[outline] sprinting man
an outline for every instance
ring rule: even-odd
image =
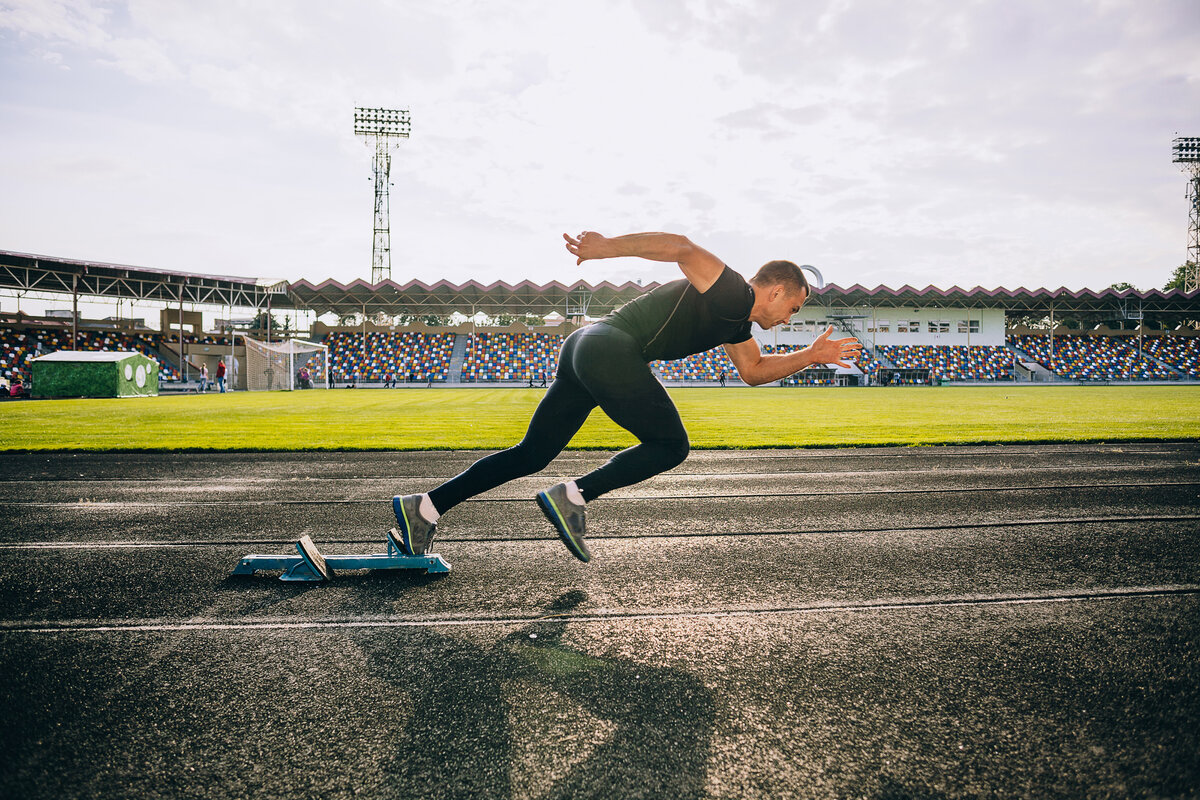
[[[675,405],[648,366],[651,361],[680,359],[723,345],[743,382],[754,386],[776,381],[814,364],[836,364],[844,367],[862,351],[857,338],[830,339],[831,326],[804,350],[764,356],[751,333],[751,322],[768,329],[791,318],[807,300],[810,287],[800,267],[789,261],[768,261],[748,282],[718,258],[679,234],[641,233],[610,238],[586,230],[577,237],[564,234],[567,250],[581,262],[592,259],[631,257],[677,263],[685,278],[664,284],[566,337],[554,379],[533,415],[525,436],[517,445],[481,459],[465,471],[427,493],[392,498],[399,529],[389,536],[400,550],[409,555],[428,553],[440,517],[462,501],[512,480],[543,470],[565,447],[596,406],[640,441],[594,471],[536,494],[537,502],[571,553],[586,563],[592,557],[586,542],[586,503],[616,489],[637,483],[679,465],[689,453],[689,440]]]

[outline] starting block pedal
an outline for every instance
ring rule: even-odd
[[[250,554],[241,558],[233,571],[233,575],[250,575],[261,570],[283,570],[279,580],[314,582],[330,580],[335,577],[335,569],[407,569],[421,570],[428,574],[438,574],[451,572],[451,565],[438,554],[432,553],[416,556],[403,555],[388,539],[386,552],[360,555],[322,555],[309,536],[304,535],[296,543],[297,555],[274,555]]]

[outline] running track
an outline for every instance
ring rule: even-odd
[[[1196,797],[1200,775],[1200,444],[1155,444],[698,452],[676,471],[591,504],[593,563],[572,560],[530,500],[536,489],[601,463],[605,453],[567,452],[545,472],[464,504],[445,516],[436,548],[455,568],[441,579],[400,573],[342,573],[329,585],[284,584],[272,575],[229,576],[240,555],[286,551],[305,532],[328,552],[379,551],[393,493],[424,490],[468,465],[479,453],[123,455],[4,455],[0,493],[6,527],[0,539],[0,792],[11,797],[663,797]]]

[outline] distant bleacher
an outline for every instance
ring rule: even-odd
[[[859,369],[864,373],[868,375],[874,375],[881,368],[881,364],[865,347],[855,362]]]
[[[652,362],[652,366],[665,381],[682,381],[715,382],[720,380],[723,374],[728,381],[738,380],[737,371],[723,347],[718,347],[703,353],[696,354],[680,360]]]
[[[557,358],[565,337],[560,334],[495,332],[483,331],[467,334],[465,358],[461,378],[462,382],[522,382],[552,380],[557,368]]]
[[[359,381],[380,382],[394,380],[400,383],[411,382],[446,382],[449,377],[450,361],[456,335],[449,333],[432,333],[405,331],[370,331],[366,333],[365,346],[363,332],[331,331],[323,342],[329,346],[331,376],[335,385]]]
[[[875,345],[880,361],[864,351],[856,365],[876,383],[903,385],[945,381],[1012,382],[1016,349],[1063,379],[1078,381],[1135,381],[1200,380],[1200,336],[1143,335],[1140,356],[1136,336],[1056,335],[1051,356],[1048,335],[1009,335],[1008,346]],[[467,383],[538,383],[553,380],[564,335],[555,333],[478,330],[467,334],[402,331],[362,331],[330,331],[324,339],[330,348],[330,369],[334,386],[357,382],[440,383],[460,380]],[[0,325],[0,378],[10,383],[18,376],[28,381],[32,357],[71,348],[71,331],[47,321],[39,324]],[[159,355],[160,348],[175,346],[175,335],[150,331],[100,330],[91,324],[78,330],[75,347],[84,351],[119,350],[140,352],[158,361],[160,384],[180,380],[179,371]],[[739,375],[722,347],[679,360],[654,362],[651,367],[667,383],[717,383],[723,375],[733,384]],[[784,385],[836,385],[837,379],[830,365],[817,365],[783,381]],[[229,340],[213,334],[184,335],[188,344],[224,346]],[[449,374],[458,336],[462,363],[460,375]],[[764,353],[800,350],[800,345],[763,345]]]
[[[928,370],[931,381],[947,380],[952,381],[1013,381],[1013,354],[1006,347],[982,345],[962,346],[918,345],[876,345],[876,352],[900,370]]]
[[[1007,337],[1010,345],[1028,354],[1034,361],[1063,378],[1079,381],[1145,380],[1170,380],[1179,377],[1157,363],[1147,342],[1151,339],[1165,339],[1169,337],[1146,337],[1143,341],[1144,353],[1139,357],[1136,337],[1123,337],[1059,335],[1054,336],[1052,354],[1048,336],[1019,335]],[[1165,357],[1179,350],[1181,363],[1186,363],[1186,348],[1193,345],[1179,345],[1169,341],[1155,345]]]
[[[1194,380],[1200,379],[1200,337],[1185,337],[1149,336],[1144,338],[1143,345],[1144,351]]]
[[[837,386],[837,381],[833,365],[816,364],[783,379],[779,383],[784,386]],[[801,350],[807,345],[763,345],[761,349],[764,354],[785,354]]]
[[[39,329],[30,327],[24,329],[0,328],[0,376],[10,382],[18,375],[24,380],[28,380],[31,371],[30,360],[40,355],[63,350],[104,351],[126,351],[139,352],[159,362],[159,382],[179,379],[178,370],[164,361],[158,352],[162,337],[154,333],[115,331],[101,331],[80,329],[73,344],[70,332],[59,329]],[[210,343],[219,344],[215,339]]]

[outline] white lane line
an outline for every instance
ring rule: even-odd
[[[1144,442],[1097,444],[1093,447],[1072,449],[1052,443],[1018,443],[983,445],[939,445],[919,449],[902,445],[885,446],[890,452],[881,452],[871,447],[847,448],[814,448],[798,451],[716,449],[693,451],[692,462],[775,460],[920,459],[994,459],[998,456],[1026,456],[1031,453],[1048,456],[1084,455],[1089,456],[1174,456],[1195,454],[1198,448],[1194,441]],[[89,478],[80,476],[23,477],[0,477],[0,483],[96,481],[111,481],[131,483],[158,482],[158,478]],[[441,457],[446,462],[472,462],[497,451],[479,450],[475,451],[416,451],[423,458]],[[278,452],[263,451],[230,452],[259,469],[265,461],[279,463]],[[559,457],[565,461],[588,460],[607,456],[617,451],[600,450],[592,451],[567,450]],[[176,459],[179,453],[125,453],[114,451],[103,454],[107,462],[117,459],[158,455]],[[12,452],[9,459],[31,456],[44,457],[74,457],[91,453],[51,452]],[[326,464],[327,469],[339,466],[358,467],[371,456],[390,455],[387,451],[363,451],[364,459]],[[261,478],[263,482],[277,480],[318,481],[326,478],[303,473],[281,479]],[[379,475],[328,479],[333,480],[386,480],[397,476]],[[330,453],[321,451],[302,451],[300,456],[281,462],[288,463]],[[450,476],[420,475],[412,479],[437,479]],[[959,448],[980,448],[973,452],[953,452]],[[203,457],[205,453],[185,451],[187,455]],[[205,482],[211,478],[175,478]],[[1051,466],[1025,469],[1058,469]],[[220,460],[210,460],[216,466],[222,466]],[[161,459],[141,459],[157,463]],[[699,476],[705,473],[679,473]],[[1179,449],[1162,449],[1171,445]]]
[[[822,603],[776,608],[646,612],[627,612],[619,611],[556,615],[519,615],[488,617],[425,619],[382,617],[363,619],[331,618],[296,621],[276,618],[226,622],[194,620],[176,622],[162,621],[105,620],[96,621],[46,620],[18,622],[0,622],[0,634],[27,634],[295,630],[328,629],[412,628],[523,625],[540,622],[600,623],[689,619],[715,619],[749,617],[771,617],[819,614],[894,611],[985,606],[1013,606],[1108,601],[1126,599],[1154,599],[1200,595],[1200,583],[1157,586],[1117,587],[1079,592],[1065,592],[1025,595],[961,596],[887,600],[837,604]]]
[[[796,536],[927,532],[1026,527],[1054,525],[1132,524],[1200,521],[1200,515],[1141,515],[1143,516],[1052,518],[963,523],[867,529],[829,529],[738,531],[699,531],[657,534],[595,534],[592,538],[599,540],[669,538],[776,536]],[[285,546],[295,542],[294,538],[282,539],[243,539],[190,541],[141,540],[90,542],[68,541],[40,541],[17,543],[0,543],[0,551],[48,550],[161,549],[189,549],[223,547],[268,546]],[[542,532],[525,537],[494,538],[438,537],[438,543],[491,544],[515,541],[558,541]],[[323,544],[360,544],[378,542],[380,537],[347,539],[319,536]]]
[[[875,495],[919,495],[1026,492],[1101,489],[1160,489],[1166,487],[1195,487],[1200,485],[1197,481],[1159,481],[1151,483],[1042,484],[1031,486],[1001,486],[900,489],[893,488],[833,491],[756,492],[695,495],[615,495],[610,498],[601,498],[602,502],[623,501],[692,501],[753,498],[870,496]],[[214,498],[206,501],[188,501],[166,500],[152,502],[136,501],[0,501],[0,506],[30,508],[58,508],[108,510],[222,506],[226,507],[378,505],[384,503],[384,499],[308,500],[239,500]],[[470,498],[464,503],[529,503],[529,498]]]
[[[1196,465],[1157,461],[1148,464],[1110,463],[1078,465],[1050,465],[934,467],[812,471],[800,470],[718,472],[673,471],[659,480],[674,481],[678,479],[727,479],[769,477],[870,477],[884,475],[1028,473],[1045,472],[1106,472],[1179,471]],[[236,480],[240,484],[267,485],[291,483],[301,486],[323,483],[397,482],[425,480],[442,480],[451,476],[431,475],[358,475],[327,476],[319,475],[300,475],[277,477],[216,476],[203,478],[93,478],[52,477],[36,478],[25,477],[0,479],[0,484],[59,483],[74,486],[81,484],[133,484],[139,486],[182,487],[206,489],[216,481]],[[539,483],[567,480],[572,476],[564,473],[558,475],[540,474],[514,480]]]

